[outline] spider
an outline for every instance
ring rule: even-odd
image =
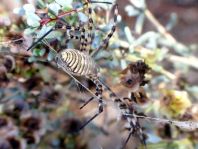
[[[69,35],[65,42],[66,46],[71,39],[75,39],[80,40],[80,49],[73,49],[65,47],[65,49],[60,51],[61,52],[56,52],[56,56],[55,60],[58,66],[58,67],[62,69],[74,79],[76,80],[74,76],[81,76],[90,79],[94,83],[96,87],[96,91],[94,96],[90,98],[87,102],[85,102],[81,109],[96,97],[98,104],[98,111],[79,128],[79,130],[83,129],[83,128],[99,115],[103,112],[104,103],[103,102],[103,88],[107,89],[110,97],[120,110],[121,114],[124,116],[131,113],[131,110],[126,103],[115,94],[105,83],[101,82],[98,71],[98,67],[93,58],[94,54],[98,52],[101,48],[107,48],[109,41],[113,35],[116,29],[117,20],[118,12],[118,6],[119,5],[115,4],[113,23],[111,30],[102,41],[99,45],[97,49],[93,50],[94,53],[90,54],[92,41],[94,34],[93,32],[94,24],[92,17],[91,18],[92,13],[92,9],[89,4],[88,0],[88,23],[81,26],[73,27],[68,25],[63,27],[66,31],[67,35]],[[126,117],[128,124],[129,122],[129,127],[130,132],[125,143],[123,147],[124,148],[130,137],[130,136],[137,133],[141,141],[145,144],[145,139],[141,128],[138,119],[135,117]],[[80,37],[75,35],[75,31],[80,31]],[[42,38],[46,35],[43,36]]]
[[[56,57],[55,62],[56,60],[57,65],[74,78],[73,76],[82,76],[88,78],[94,82],[96,86],[96,91],[94,97],[96,97],[98,101],[98,112],[79,128],[81,129],[83,128],[101,113],[103,112],[103,100],[102,98],[103,88],[106,88],[110,93],[110,97],[118,107],[120,110],[122,115],[125,116],[130,126],[129,130],[130,132],[126,140],[125,144],[127,143],[131,135],[137,134],[144,145],[145,143],[145,138],[143,134],[142,129],[139,123],[139,118],[144,118],[147,116],[138,116],[134,108],[129,106],[113,92],[110,88],[100,81],[97,68],[98,67],[90,54],[92,40],[94,29],[94,23],[91,16],[92,10],[89,5],[90,0],[86,2],[88,2],[88,23],[86,24],[74,26],[66,25],[61,25],[58,23],[52,30],[61,28],[66,30],[66,34],[69,35],[65,42],[66,46],[70,39],[75,39],[80,40],[80,48],[72,49],[65,47],[65,49],[60,51],[61,52],[56,52]],[[117,5],[115,5],[114,16],[114,23],[112,27],[110,32],[106,36],[99,45],[94,51],[98,51],[103,48],[106,48],[110,39],[115,31],[117,19],[118,11]],[[42,40],[46,35],[50,33],[49,30],[47,33],[31,46],[28,50],[32,48],[35,44]],[[128,86],[129,88],[131,83],[132,85],[134,80],[127,80]],[[76,30],[80,32],[80,36],[75,34]],[[170,124],[170,121],[165,122]],[[92,97],[88,102],[92,100]]]
[[[94,96],[96,96],[98,100],[99,104],[99,109],[97,114],[96,114],[81,127],[81,129],[85,126],[92,120],[100,114],[103,110],[102,90],[102,86],[103,86],[99,80],[98,69],[98,67],[90,54],[92,41],[94,34],[94,23],[92,17],[92,8],[90,7],[90,3],[96,3],[96,1],[91,1],[87,0],[86,2],[87,8],[88,22],[81,25],[71,26],[67,24],[65,26],[65,21],[61,20],[63,24],[62,25],[59,21],[55,27],[50,30],[27,49],[27,51],[31,49],[46,36],[53,30],[58,29],[64,29],[67,36],[66,40],[65,41],[65,49],[58,52],[54,51],[56,54],[55,60],[58,66],[59,67],[63,69],[65,71],[73,78],[75,78],[72,76],[83,76],[93,81],[96,86],[96,92]],[[109,41],[113,35],[116,29],[117,20],[118,12],[118,6],[119,5],[115,4],[113,23],[111,30],[102,41],[99,45],[97,49],[93,50],[95,52],[94,53],[98,51],[103,48],[107,47]],[[79,49],[71,49],[67,47],[68,42],[73,39],[80,40],[80,44]],[[76,35],[76,32],[80,32],[80,35]],[[112,3],[107,2],[103,2],[103,3],[112,4]]]

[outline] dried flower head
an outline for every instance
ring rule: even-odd
[[[25,118],[22,122],[22,126],[26,129],[28,130],[26,131],[32,131],[30,132],[36,131],[40,129],[40,125],[41,121],[39,118],[35,117],[27,117],[29,118]]]
[[[34,133],[35,133],[39,136],[43,136],[41,135],[45,134],[46,129],[45,127],[46,123],[46,119],[43,113],[25,112],[27,113],[22,113],[20,119],[20,124],[21,130],[25,133],[29,132]]]
[[[9,143],[11,147],[11,148],[16,149],[22,149],[21,146],[22,148],[21,141],[15,137],[10,137],[6,139]]]
[[[24,38],[22,34],[20,33],[9,32],[5,37],[7,41],[9,41],[14,45],[20,45],[24,42]]]
[[[11,119],[8,117],[4,116],[0,116],[0,134],[1,138],[6,138],[16,136],[18,135],[18,129],[13,123],[12,119]]]
[[[28,110],[29,108],[28,104],[23,100],[9,100],[9,102],[7,102],[3,107],[3,111],[5,115],[6,113],[6,115],[11,117],[14,118],[18,119],[19,118],[21,113],[24,111]]]
[[[130,99],[136,103],[140,104],[144,104],[148,102],[149,100],[149,99],[144,89],[143,88],[139,88],[138,92],[131,92],[131,94]]]
[[[35,144],[39,143],[40,139],[40,137],[37,133],[33,132],[26,132],[21,136],[27,141],[25,142],[29,145],[31,144]]]
[[[0,128],[6,127],[8,124],[8,119],[7,119],[4,117],[0,117]]]
[[[172,130],[170,125],[168,124],[163,124],[165,125],[160,125],[158,129],[157,130],[158,135],[162,138],[171,139],[173,134],[172,135]]]
[[[8,72],[12,71],[16,66],[14,57],[10,56],[11,55],[6,55],[4,58],[4,62],[3,63],[6,68]]]
[[[8,141],[5,139],[0,138],[0,149],[11,149],[12,148]]]
[[[140,86],[144,86],[149,81],[145,80],[145,75],[148,71],[150,69],[147,64],[144,63],[146,62],[144,62],[140,60],[140,61],[135,62],[128,65],[128,67],[124,69],[121,73],[121,79],[120,77],[121,81],[122,85],[123,85],[128,88],[132,90],[130,91],[135,91],[139,89]]]
[[[64,119],[61,123],[61,127],[64,131],[65,133],[70,134],[75,134],[79,132],[79,129],[81,125],[82,125],[80,120],[73,118],[67,118],[69,119]]]
[[[188,92],[183,91],[171,90],[164,90],[164,95],[165,95],[163,99],[161,99],[160,103],[162,104],[161,109],[165,115],[170,116],[176,117],[180,115],[183,115],[185,112],[191,105],[192,104],[187,93]]]
[[[59,104],[60,104],[63,98],[63,93],[58,89],[52,86],[46,84],[46,85],[43,86],[43,88],[40,93],[38,97],[39,107],[44,110],[51,110],[58,107],[56,106]]]
[[[26,90],[30,91],[35,88],[39,86],[43,80],[41,77],[37,76],[32,76],[32,77],[28,79],[24,82],[24,86]]]
[[[0,66],[0,86],[2,86],[6,85],[9,80],[6,74],[7,74],[7,70],[5,66],[1,65]]]

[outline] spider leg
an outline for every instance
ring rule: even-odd
[[[93,26],[92,11],[93,11],[89,4],[89,1],[88,4],[88,31],[87,44],[85,48],[85,49],[88,54],[91,49],[92,40],[93,34]]]
[[[114,17],[114,23],[112,27],[110,32],[109,32],[105,38],[106,39],[103,39],[102,43],[91,55],[93,56],[97,54],[100,49],[105,48],[108,46],[109,41],[113,35],[116,29],[117,18],[118,14],[118,6],[119,5],[115,4]]]
[[[126,146],[133,133],[134,132],[130,130],[130,132],[127,137],[127,138],[121,148],[121,149],[125,149]]]
[[[85,50],[86,42],[85,41],[86,37],[85,33],[85,29],[83,26],[81,31],[80,38],[80,51],[84,51]]]
[[[28,51],[33,48],[43,39],[55,29],[53,28],[52,28],[47,32],[35,42],[26,50]]]
[[[86,0],[86,1],[88,8],[87,7],[88,11],[87,13],[88,17],[88,24],[87,28],[88,28],[87,32],[87,36],[86,37],[85,31],[84,29],[82,33],[81,31],[81,38],[82,36],[81,41],[80,51],[84,51],[88,53],[89,53],[89,52],[91,48],[92,39],[93,33],[93,20],[91,16],[92,16],[92,8],[91,8],[89,3],[91,2],[88,0]]]
[[[145,149],[147,148],[146,145],[146,137],[144,133],[143,132],[142,128],[139,123],[139,121],[137,121],[137,127],[136,125],[137,129],[137,133],[140,140],[142,144],[143,144]]]
[[[102,86],[98,80],[97,77],[90,77],[90,78],[94,83],[96,86],[96,93],[95,94],[98,100],[98,104],[99,102],[98,107],[98,112],[93,116],[86,122],[80,127],[80,131],[82,129],[94,119],[103,112],[104,108],[104,105],[102,97]]]
[[[126,116],[126,119],[129,125],[130,131],[130,132],[125,142],[122,147],[122,149],[124,149],[129,140],[131,136],[131,135],[136,134],[137,134],[142,144],[144,144],[144,145],[146,149],[146,141],[145,136],[141,127],[139,123],[139,121],[135,114],[136,111],[135,110],[133,107],[129,107],[128,104],[125,103],[124,100],[129,98],[123,98],[123,100],[116,95],[103,81],[99,80],[104,87],[109,91],[109,95],[110,97],[119,108],[121,113],[125,118]]]
[[[74,27],[70,26],[66,26],[66,33],[65,31],[67,39],[65,41],[65,47],[67,50],[69,41],[73,39],[78,40],[79,38],[79,36],[75,34],[76,31],[80,31],[81,30],[80,26]]]
[[[145,134],[144,134],[141,126],[140,125],[139,120],[133,113],[134,112],[130,112],[133,114],[130,114],[130,116],[127,116],[127,120],[128,118],[130,122],[129,124],[130,124],[129,130],[130,128],[130,132],[125,142],[122,147],[122,149],[123,149],[127,146],[126,145],[128,142],[131,135],[137,135],[142,145],[144,145],[144,147],[145,149],[147,148],[146,145],[146,138]]]
[[[48,35],[53,31],[57,29],[63,28],[61,29],[66,29],[66,32],[75,31],[79,31],[80,29],[80,27],[79,26],[75,27],[68,25],[63,26],[62,24],[58,23],[57,23],[55,27],[53,27],[42,36],[30,46],[27,50],[28,51],[35,47],[39,42],[40,42]],[[76,37],[74,38],[76,39],[80,38],[76,36],[73,36],[71,34],[72,38]]]
[[[94,97],[92,97],[84,103],[80,108],[81,109],[85,107],[86,105],[94,99]]]
[[[58,21],[54,27],[53,27],[42,36],[30,46],[27,50],[28,51],[35,47],[38,43],[42,41],[45,37],[53,31],[57,29],[57,28],[61,28],[62,26],[63,25],[59,22]],[[63,22],[63,21],[62,20],[62,22]]]

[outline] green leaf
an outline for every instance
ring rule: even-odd
[[[27,15],[26,13],[27,19],[27,24],[32,27],[36,27],[40,26],[40,22],[39,21],[41,20],[36,14],[32,13],[28,13]]]
[[[28,28],[24,30],[24,35],[30,35],[35,32],[36,28]]]
[[[136,33],[141,34],[142,32],[143,27],[145,18],[145,16],[143,12],[142,14],[140,14],[137,18],[135,25],[135,29]]]
[[[52,61],[54,59],[55,55],[56,54],[52,51],[50,51],[47,57],[48,62],[49,61]]]
[[[33,57],[29,57],[28,60],[29,63],[33,63],[33,62],[37,61],[36,57],[32,56]]]
[[[25,11],[23,7],[19,7],[21,8],[16,8],[13,10],[13,14],[14,13],[18,15],[21,16],[25,15]]]
[[[37,0],[37,3],[40,8],[45,8],[46,6],[45,2],[42,0]]]
[[[137,9],[135,9],[132,5],[128,5],[125,7],[125,11],[126,11],[128,16],[133,17],[131,16],[136,16],[141,12]]]
[[[48,7],[49,9],[55,13],[55,15],[58,15],[59,10],[61,9],[60,5],[58,5],[58,4],[54,2],[54,3],[49,4]]]
[[[133,43],[134,39],[134,38],[129,27],[127,25],[124,29],[125,34],[127,39],[129,43]]]
[[[44,25],[41,29],[37,35],[36,39],[37,38],[40,38],[49,31],[49,30],[53,27]],[[48,38],[48,34],[47,36],[44,38]],[[50,34],[51,34],[51,33],[50,32]]]
[[[43,56],[45,54],[46,50],[44,49],[34,49],[33,51],[33,55],[36,56]]]
[[[72,4],[73,0],[55,0],[55,2],[64,7],[71,7],[72,9]]]
[[[34,13],[35,11],[35,7],[31,4],[25,4],[24,6],[23,4],[23,9],[24,9],[26,14],[30,13]]]
[[[80,12],[78,14],[79,17],[82,22],[87,22],[88,20],[88,18],[84,13]]]

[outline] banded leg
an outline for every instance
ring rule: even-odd
[[[85,39],[86,39],[85,29],[83,26],[81,31],[80,38],[80,51],[85,51],[86,43]]]
[[[89,2],[90,4],[89,0],[86,0],[86,1],[88,8],[87,7],[88,11],[88,15],[87,13],[88,17],[88,25],[87,38],[85,32],[86,31],[81,32],[82,37],[80,51],[84,51],[88,53],[89,53],[89,52],[91,48],[92,39],[93,35],[93,20],[91,16],[92,16],[92,7],[91,9]]]
[[[103,89],[102,91],[102,86],[100,82],[98,81],[98,77],[90,77],[92,76],[88,77],[91,79],[89,80],[92,80],[96,86],[96,92],[95,94],[97,98],[98,102],[98,112],[93,116],[85,123],[80,127],[80,131],[82,129],[94,119],[103,112],[104,108],[104,105],[102,97],[102,93]]]
[[[139,122],[138,118],[134,115],[135,110],[134,109],[132,106],[130,107],[113,92],[106,84],[101,81],[100,81],[101,83],[109,93],[109,95],[112,100],[117,106],[123,116],[126,117],[127,123],[128,121],[130,131],[128,136],[125,142],[122,147],[123,148],[125,147],[129,140],[131,136],[137,134],[142,144],[144,144],[146,147],[145,138],[145,137],[142,129],[139,123]]]
[[[90,5],[88,1],[88,31],[87,44],[85,48],[85,49],[88,54],[91,49],[92,40],[93,36],[93,27],[94,23],[93,25],[92,12],[92,7],[91,9]]]
[[[68,32],[68,30],[71,31],[71,30],[76,31],[80,31],[80,27],[79,26],[75,27],[69,25],[65,25],[65,27],[63,24],[57,23],[55,27],[53,27],[42,36],[33,43],[32,44],[27,50],[28,51],[35,47],[39,42],[40,42],[48,35],[53,31],[55,31],[57,29],[66,29]]]
[[[127,144],[134,132],[130,129],[129,131],[130,131],[127,138],[121,148],[121,149],[125,149],[125,148]]]
[[[139,140],[140,140],[141,144],[143,144],[145,149],[146,149],[146,138],[145,133],[144,135],[141,125],[140,127],[139,119],[134,115],[134,111],[132,111],[128,116],[127,114],[127,119],[130,119],[129,135],[128,136],[122,147],[122,149],[124,149],[129,140],[132,135],[134,136],[134,135],[138,136]]]
[[[74,39],[77,40],[79,39],[79,37],[77,34],[76,36],[73,30],[66,30],[66,35],[67,39],[65,41],[65,47],[67,50],[69,41]]]
[[[94,97],[92,97],[84,103],[80,108],[81,109],[85,107],[86,105],[94,99]]]
[[[105,38],[104,40],[103,38],[102,44],[91,54],[92,56],[97,54],[100,49],[103,48],[107,48],[110,38],[112,37],[116,29],[117,18],[118,14],[118,6],[119,5],[115,4],[114,17],[114,23],[112,27],[110,32],[109,32]]]

